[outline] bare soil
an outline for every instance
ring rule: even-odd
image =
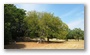
[[[53,41],[49,43],[45,42],[44,43],[32,42],[16,42],[16,44],[9,45],[5,45],[4,48],[7,49],[84,49],[84,40],[76,41],[78,40],[71,40],[67,41],[57,41],[59,42]]]

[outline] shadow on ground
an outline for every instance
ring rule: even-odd
[[[51,41],[48,43],[64,43],[66,41]]]
[[[25,42],[23,43],[25,44],[14,44],[8,45],[4,45],[4,49],[22,49],[26,47]],[[64,43],[66,41],[48,41],[50,42],[45,41],[38,44],[47,44],[60,43]],[[29,41],[32,42],[36,42],[37,44],[37,41]]]
[[[25,47],[25,45],[23,44],[14,44],[10,45],[6,45],[5,44],[4,49],[21,49]]]
[[[63,43],[67,41],[48,41],[50,42],[46,41],[42,41],[42,43]],[[36,40],[32,40],[29,42],[39,42]]]
[[[60,43],[65,43],[65,41],[48,41],[50,42],[45,41],[40,43],[41,44],[52,44],[57,43],[55,44]]]

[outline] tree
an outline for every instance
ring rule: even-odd
[[[68,32],[67,36],[66,37],[67,42],[68,40],[69,39],[74,39],[74,35],[73,30],[69,29]]]
[[[84,31],[82,29],[81,33],[81,37],[83,41],[84,39]]]
[[[17,8],[17,7],[12,4],[5,4],[4,7],[4,36],[5,34],[4,39],[4,44],[9,44],[9,43],[12,39],[15,40],[16,40],[17,36],[19,36],[21,32],[20,32],[22,28],[21,26],[23,26],[24,22],[23,24],[23,20],[25,16],[25,10]]]
[[[30,32],[29,31],[30,37],[36,38],[35,37],[43,38],[47,38],[48,43],[49,41],[49,39],[52,38],[57,38],[61,39],[59,38],[64,39],[68,33],[68,26],[64,23],[61,21],[59,17],[54,16],[54,14],[45,12],[41,12],[31,11],[29,12],[28,12],[25,19],[24,19],[27,24],[28,28],[29,28]]]
[[[79,28],[76,28],[72,30],[69,29],[69,32],[67,36],[67,39],[78,39],[79,42],[79,39],[84,39],[84,31]]]
[[[73,28],[74,33],[74,37],[76,40],[77,38],[79,42],[79,39],[83,37],[84,35],[83,31],[79,28],[75,28],[74,30]]]
[[[33,38],[38,37],[38,32],[37,34],[38,26],[38,19],[37,12],[35,11],[31,12],[33,11],[29,12],[27,12],[26,17],[24,20],[27,25],[28,29],[27,28],[28,32],[27,31],[29,37],[30,36],[31,38],[35,37]]]

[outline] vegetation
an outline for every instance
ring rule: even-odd
[[[78,39],[79,42],[79,38],[85,39],[84,38],[84,30],[83,32],[80,28],[76,28],[72,30],[69,29],[68,25],[63,22],[59,17],[55,16],[53,15],[55,14],[44,12],[30,11],[26,13],[25,14],[25,10],[17,8],[17,7],[12,4],[5,4],[4,7],[4,44],[10,44],[8,43],[14,41],[12,40],[17,41],[17,38],[23,37],[38,38],[43,39],[47,38],[48,43],[50,41],[48,40],[53,38],[60,39],[67,39],[65,40],[72,39]]]
[[[26,16],[25,21],[28,26],[29,32],[29,36],[35,38],[36,37],[43,38],[47,38],[47,41],[49,41],[49,38],[55,38],[64,39],[68,33],[68,26],[66,24],[61,21],[59,17],[55,17],[53,14],[45,12],[41,12],[31,11],[32,12],[28,12]]]
[[[11,42],[12,38],[14,40],[16,40],[17,37],[22,36],[23,36],[23,32],[22,34],[23,30],[24,29],[22,29],[24,25],[24,21],[23,20],[25,17],[25,10],[21,9],[20,9],[16,7],[12,4],[5,4],[4,7],[4,36],[5,34],[4,39],[4,44],[8,44],[10,40]]]
[[[80,39],[84,40],[84,31],[79,28],[76,28],[72,30],[69,29],[69,31],[67,35],[67,40],[70,39],[77,39],[79,42],[79,38]]]

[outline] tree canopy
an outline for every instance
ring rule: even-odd
[[[67,39],[78,39],[79,42],[79,39],[84,39],[84,31],[79,28],[76,28],[72,30],[69,29],[69,31],[67,35]]]
[[[3,44],[8,44],[9,40],[10,42],[12,38],[13,39],[16,40],[16,37],[22,35],[20,31],[23,31],[21,29],[22,27],[20,26],[23,26],[23,20],[25,16],[25,10],[17,8],[17,7],[12,4],[5,4],[4,7],[4,36],[5,34],[4,39],[5,43]]]
[[[67,26],[64,22],[63,23],[61,19],[60,21],[60,18],[53,15],[52,13],[42,12],[31,11],[29,12],[28,12],[25,19],[24,19],[26,22],[30,31],[29,33],[31,37],[35,37],[46,38],[55,38],[64,39],[68,33],[68,24]]]

